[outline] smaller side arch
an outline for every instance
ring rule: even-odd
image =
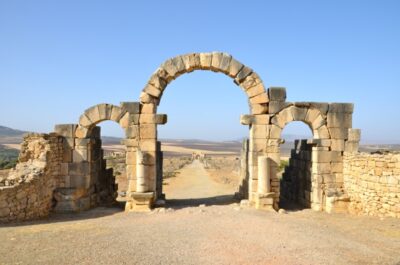
[[[78,138],[85,138],[89,135],[91,130],[99,123],[103,121],[108,120],[114,121],[120,124],[122,128],[126,128],[126,119],[130,119],[127,110],[115,105],[104,103],[100,104],[97,104],[85,110],[83,114],[80,116],[77,129],[75,135]]]
[[[326,116],[318,109],[312,106],[306,106],[302,105],[298,106],[292,105],[283,109],[271,117],[271,123],[276,126],[278,131],[282,131],[285,126],[290,122],[295,121],[301,121],[308,125],[312,131],[315,139],[330,139],[330,135],[327,126],[327,120]]]

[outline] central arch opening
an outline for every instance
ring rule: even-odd
[[[205,71],[197,71],[184,75],[170,84],[164,92],[160,105],[157,112],[168,114],[168,123],[158,127],[158,139],[161,143],[161,149],[163,153],[163,193],[165,194],[167,206],[178,207],[206,205],[229,204],[235,202],[234,195],[238,191],[240,184],[240,168],[241,164],[240,155],[243,139],[249,135],[248,127],[240,124],[240,115],[249,112],[246,94],[228,78],[222,74]]]

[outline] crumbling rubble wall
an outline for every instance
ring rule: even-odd
[[[62,158],[63,142],[63,138],[53,134],[27,134],[24,138],[22,145],[18,163],[15,168],[11,170],[6,178],[0,180],[0,222],[19,221],[35,219],[47,216],[51,212],[53,201],[53,191],[55,187],[61,185],[59,176],[60,174],[60,163]]]

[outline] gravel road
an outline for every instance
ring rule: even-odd
[[[328,214],[306,210],[289,212],[285,214],[260,211],[251,208],[241,207],[227,199],[215,205],[198,207],[193,202],[200,203],[201,199],[192,196],[189,204],[169,203],[166,208],[156,209],[149,213],[125,213],[118,207],[101,207],[78,214],[56,214],[45,220],[4,226],[0,226],[0,264],[380,264],[400,264],[400,220],[390,218],[382,220],[370,217],[360,217],[343,214]],[[192,164],[185,168],[202,176],[201,166]],[[229,198],[223,192],[219,197],[213,193],[206,193],[209,198]],[[175,193],[177,201],[183,193]],[[184,178],[185,174],[181,174],[176,178]],[[213,201],[206,198],[206,204]]]

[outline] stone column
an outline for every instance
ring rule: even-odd
[[[270,162],[267,156],[259,156],[258,159],[258,190],[257,190],[259,194],[264,194],[270,192]]]
[[[142,151],[138,150],[136,153],[137,157],[136,162],[136,192],[142,193],[147,191],[147,188],[145,174],[145,166],[143,163],[143,155]]]
[[[274,210],[274,197],[275,193],[271,193],[271,159],[266,156],[258,156],[258,184],[256,196],[255,201],[255,205],[257,209],[268,210]]]

